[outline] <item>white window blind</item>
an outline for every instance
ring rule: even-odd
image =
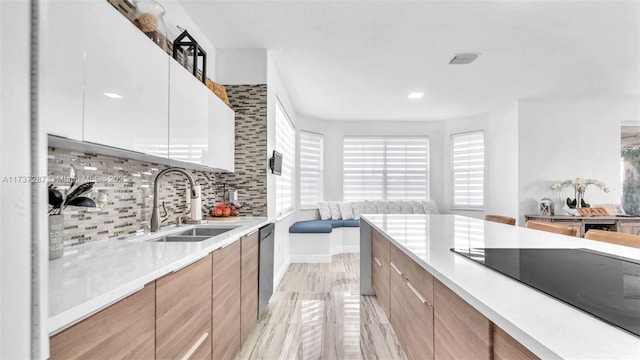
[[[429,141],[427,137],[344,137],[343,182],[343,201],[376,200],[429,199]]]
[[[293,210],[294,179],[295,149],[295,130],[290,120],[278,102],[276,102],[276,150],[282,154],[282,169],[281,176],[276,176],[276,214],[279,216]]]
[[[484,204],[484,136],[483,132],[472,132],[474,133],[456,134],[452,135],[452,160],[453,182],[453,208],[482,209]]]
[[[323,160],[324,156],[323,141],[323,135],[304,131],[300,131],[300,148],[299,152],[300,160],[300,207],[316,207],[318,202],[323,200]]]

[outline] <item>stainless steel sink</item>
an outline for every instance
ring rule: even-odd
[[[198,227],[192,229],[165,236],[158,239],[148,240],[155,242],[200,242],[209,239],[214,236],[222,234],[232,230],[237,227]]]
[[[228,227],[224,228],[218,227],[198,227],[182,232],[178,233],[181,235],[192,236],[207,236],[209,237],[219,235],[235,229],[237,227]]]
[[[155,240],[151,240],[151,241],[158,242],[200,242],[211,238],[211,236],[203,236],[183,235],[169,235]]]

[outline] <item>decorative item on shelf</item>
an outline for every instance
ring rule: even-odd
[[[209,78],[206,78],[206,86],[219,98],[226,104],[231,107],[227,94],[226,90],[224,86],[216,83]]]
[[[165,9],[160,4],[152,0],[139,0],[134,2],[136,10],[133,23],[155,43],[165,51],[167,48],[167,42],[166,38],[167,30],[164,20]]]
[[[173,52],[172,57],[188,69],[188,65],[184,61],[189,61],[193,64],[192,74],[206,85],[206,77],[207,55],[206,53],[193,37],[188,32],[188,31],[179,27],[183,31],[173,42]],[[202,70],[201,75],[199,77],[198,58],[202,56]],[[180,62],[180,52],[185,60]]]
[[[108,0],[108,2],[130,21],[134,22],[135,12],[135,7],[132,3],[127,0]]]
[[[546,198],[542,198],[539,202],[539,211],[540,215],[549,216],[553,216],[554,214],[554,205],[553,201],[549,198],[545,197]]]
[[[71,178],[72,183],[64,195],[57,189],[51,185],[48,189],[49,200],[48,201],[50,206],[48,219],[49,227],[49,260],[57,259],[63,255],[64,251],[63,235],[64,223],[64,216],[61,212],[68,206],[96,207],[95,203],[92,199],[82,196],[91,190],[94,184],[93,182],[84,183],[74,188],[76,182],[75,173]],[[72,166],[72,174],[74,170]]]
[[[571,198],[567,198],[566,203],[569,208],[573,209],[583,207],[590,207],[590,204],[586,203],[584,199],[585,189],[590,185],[594,185],[599,188],[606,193],[609,193],[609,189],[605,184],[600,181],[593,179],[574,178],[576,179],[568,179],[558,183],[552,185],[550,189],[558,190],[566,185],[573,185],[575,193],[575,198],[572,200]]]

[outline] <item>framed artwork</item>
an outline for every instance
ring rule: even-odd
[[[614,204],[613,206],[615,213],[616,216],[622,215],[626,215],[624,209],[621,204]]]

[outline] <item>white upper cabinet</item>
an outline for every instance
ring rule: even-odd
[[[233,172],[235,161],[235,112],[211,92],[207,90],[208,106],[208,123],[209,121],[208,131],[209,151],[203,162],[206,165],[218,169]]]
[[[42,104],[40,117],[46,124],[47,133],[82,141],[83,119],[84,48],[82,44],[82,37],[78,35],[86,16],[87,2],[82,2],[65,0],[63,1],[51,1],[43,3],[44,9],[41,21],[41,45],[43,60],[40,66],[43,72],[39,78]]]
[[[208,116],[207,93],[211,92],[203,84],[176,61],[170,61],[169,114],[169,158],[203,165],[209,149],[208,128]]]
[[[106,1],[90,1],[86,18],[90,23],[81,30],[86,51],[85,74],[84,130],[84,141],[92,142],[163,157],[168,157],[168,78],[170,57],[166,54]]]

